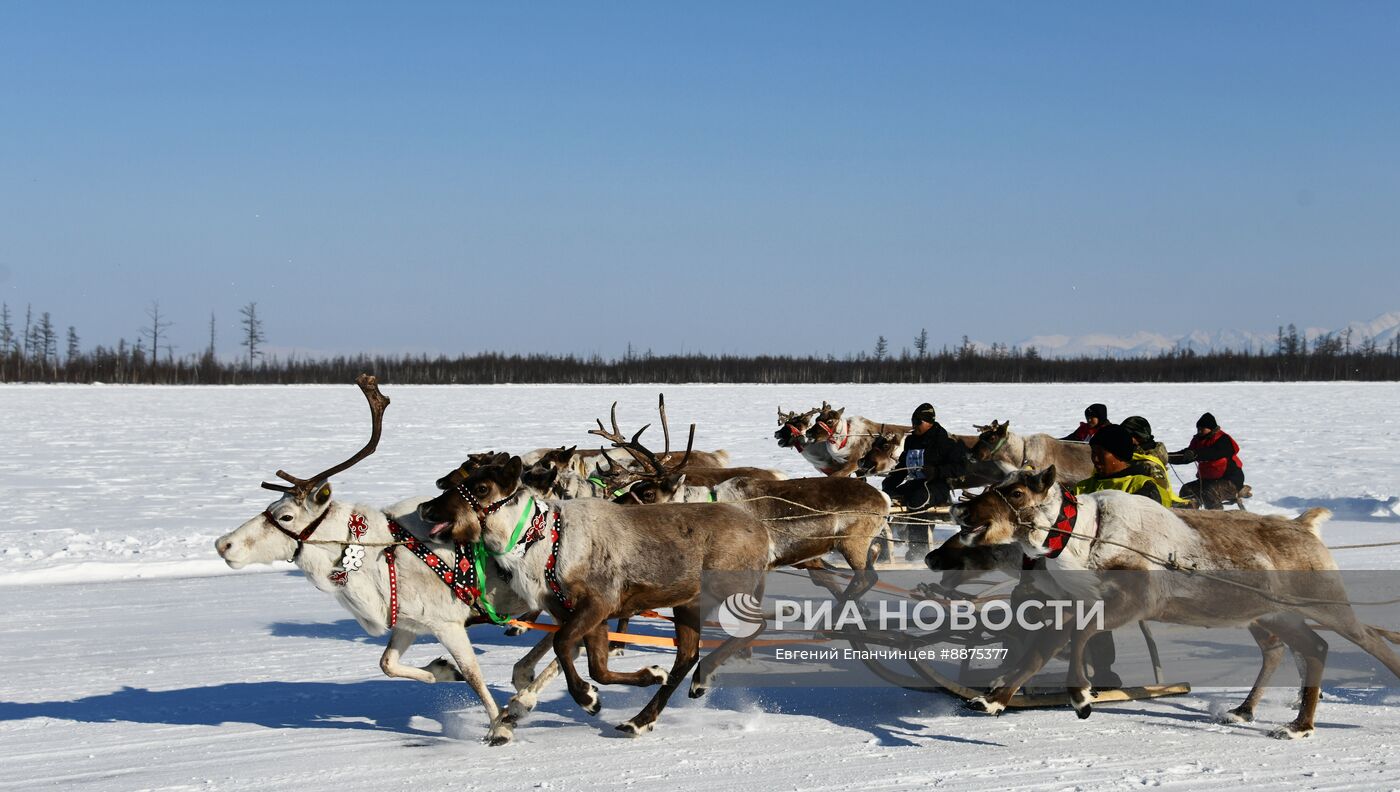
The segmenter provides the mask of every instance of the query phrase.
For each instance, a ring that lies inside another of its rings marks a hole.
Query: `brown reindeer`
[[[572,662],[582,644],[588,648],[589,675],[601,684],[662,685],[643,710],[617,728],[634,736],[650,731],[671,695],[698,661],[700,631],[709,609],[731,597],[760,598],[769,555],[769,536],[762,524],[742,510],[728,504],[692,504],[680,506],[622,507],[603,500],[539,501],[525,493],[519,480],[523,466],[516,456],[505,464],[483,466],[468,474],[458,469],[447,475],[443,494],[420,507],[420,515],[459,542],[480,542],[511,576],[511,587],[534,606],[546,608],[561,626],[552,639],[555,653],[566,676],[571,697],[591,715],[601,709],[596,690],[579,675]],[[676,661],[669,672],[655,666],[633,672],[614,672],[608,668],[606,619],[647,610],[672,607],[677,645]],[[701,696],[717,666],[763,631],[760,623],[750,636],[729,639],[700,661],[690,695]]]
[[[1053,466],[1059,473],[1061,484],[1073,484],[1093,475],[1094,471],[1088,444],[1061,440],[1047,434],[1019,435],[1009,431],[1009,421],[999,423],[994,420],[989,426],[977,426],[979,434],[970,449],[971,458],[976,462],[1000,464],[1006,470],[1023,469],[1044,470]]]
[[[1313,508],[1294,520],[1236,512],[1184,513],[1167,509],[1148,499],[1113,490],[1082,494],[1072,502],[1053,467],[1041,472],[1019,471],[1002,484],[952,508],[952,518],[964,528],[957,541],[971,545],[1018,543],[1027,557],[1042,558],[1049,577],[1043,582],[1078,600],[1093,599],[1104,603],[1104,623],[1070,631],[1047,631],[1022,669],[1003,685],[969,704],[975,709],[998,715],[1020,686],[1036,672],[1061,644],[1070,641],[1069,697],[1080,718],[1091,714],[1093,698],[1084,671],[1084,644],[1100,629],[1112,630],[1128,622],[1146,620],[1203,626],[1248,626],[1266,656],[1256,690],[1278,664],[1277,638],[1302,659],[1303,684],[1300,708],[1295,720],[1271,733],[1280,739],[1311,736],[1327,649],[1326,642],[1306,623],[1309,619],[1346,637],[1400,677],[1400,658],[1385,642],[1400,639],[1400,635],[1360,623],[1350,604],[1330,552],[1321,541],[1320,528],[1331,512]],[[1242,720],[1252,717],[1257,697],[1253,694],[1233,715]]]
[[[612,432],[603,434],[651,470],[614,501],[621,504],[692,503],[717,502],[734,503],[764,522],[771,534],[773,546],[771,566],[824,567],[819,558],[832,551],[840,554],[855,574],[844,592],[832,591],[842,598],[857,596],[874,584],[873,564],[878,548],[874,540],[886,533],[890,501],[886,494],[858,479],[827,477],[773,480],[745,476],[714,483],[693,481],[684,463],[667,466],[639,441],[645,426],[629,440],[623,438],[615,423]]]

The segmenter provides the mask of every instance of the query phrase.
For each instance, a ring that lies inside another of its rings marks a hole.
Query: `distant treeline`
[[[960,347],[888,355],[883,337],[874,354],[861,353],[844,357],[628,354],[616,359],[567,355],[511,355],[491,353],[455,356],[344,356],[310,359],[251,356],[237,362],[219,359],[210,348],[197,356],[153,355],[142,344],[80,350],[70,327],[67,355],[59,355],[52,327],[28,345],[0,337],[0,382],[33,382],[179,384],[346,384],[366,370],[393,384],[464,384],[803,383],[1066,382],[1174,382],[1335,380],[1400,381],[1400,337],[1382,346],[1368,339],[1353,345],[1351,337],[1329,335],[1307,340],[1291,328],[1280,328],[1276,349],[1201,353],[1178,349],[1147,357],[1115,358],[1109,357],[1043,358],[1037,350],[995,345],[988,349],[964,341]]]

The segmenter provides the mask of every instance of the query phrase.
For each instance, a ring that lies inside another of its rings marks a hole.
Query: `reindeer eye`
[[[283,515],[279,517],[279,521],[285,522],[289,522],[293,519],[292,515]]]
[[[477,495],[483,495],[487,494],[488,490],[487,486],[483,484],[479,484],[473,489]]]

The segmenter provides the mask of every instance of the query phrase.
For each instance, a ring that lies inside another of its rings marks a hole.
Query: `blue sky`
[[[1400,5],[1393,3],[520,3],[10,2],[0,24],[0,299],[77,327],[85,345],[134,339],[153,300],[170,317],[179,355],[203,348],[215,312],[224,353],[234,353],[238,306],[256,300],[272,346],[308,350],[621,352],[628,344],[657,351],[849,353],[889,336],[896,350],[926,326],[935,345],[970,337],[1013,342],[1036,334],[1339,325],[1400,308]]]

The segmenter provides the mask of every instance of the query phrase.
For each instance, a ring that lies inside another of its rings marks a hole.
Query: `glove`
[[[1179,464],[1186,464],[1196,461],[1196,454],[1194,450],[1188,448],[1180,451],[1170,453],[1168,457],[1169,463],[1174,465]]]

